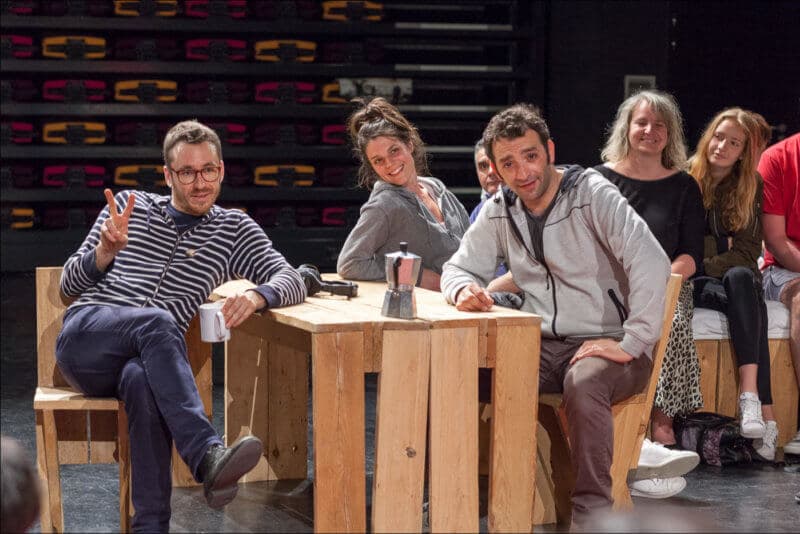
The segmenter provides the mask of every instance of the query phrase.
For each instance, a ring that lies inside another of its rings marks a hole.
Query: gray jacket
[[[338,258],[337,273],[344,278],[359,280],[385,280],[385,254],[397,251],[402,240],[408,242],[409,251],[421,256],[423,267],[441,274],[443,263],[457,250],[461,239],[469,225],[468,213],[453,193],[449,192],[439,179],[419,176],[419,180],[431,187],[444,218],[444,224],[438,222],[417,197],[408,189],[381,181],[377,181],[369,198],[361,208],[360,217],[343,246]]]
[[[441,281],[442,290],[449,302],[454,303],[459,290],[473,281],[484,288],[493,277],[499,262],[504,261],[513,275],[515,283],[526,293],[523,310],[541,315],[543,337],[608,337],[621,339],[621,348],[634,357],[645,354],[651,357],[652,349],[660,334],[666,283],[670,273],[670,262],[645,222],[629,205],[618,189],[595,170],[574,166],[565,171],[552,209],[546,219],[542,236],[544,257],[539,262],[535,257],[524,205],[513,192],[504,188],[487,201],[476,220],[463,238],[459,249],[445,265]]]

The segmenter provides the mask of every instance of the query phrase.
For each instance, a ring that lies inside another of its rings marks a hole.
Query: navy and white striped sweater
[[[267,299],[268,307],[285,306],[302,302],[306,295],[305,285],[299,274],[272,245],[262,228],[243,212],[214,206],[199,222],[181,234],[166,209],[171,197],[136,191],[135,206],[129,222],[127,247],[121,250],[105,272],[98,271],[94,263],[94,251],[99,241],[101,224],[109,217],[108,205],[103,209],[81,246],[65,263],[60,286],[65,295],[81,297],[70,307],[93,305],[156,307],[169,311],[183,330],[216,286],[233,279],[248,279],[260,286],[256,289]],[[131,191],[121,191],[115,197],[117,206],[125,207]]]

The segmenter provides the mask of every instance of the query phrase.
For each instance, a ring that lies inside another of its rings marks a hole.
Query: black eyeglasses
[[[188,185],[193,183],[196,181],[198,174],[207,182],[216,182],[220,178],[221,167],[209,165],[199,170],[188,168],[177,170],[170,168],[168,169],[175,174],[181,184]]]

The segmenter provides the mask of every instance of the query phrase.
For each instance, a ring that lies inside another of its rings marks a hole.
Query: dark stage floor
[[[632,518],[612,518],[603,523],[604,530],[652,531],[685,531],[691,529],[722,532],[796,532],[800,523],[800,506],[795,501],[795,495],[800,489],[800,475],[795,464],[776,463],[717,468],[702,466],[687,476],[688,487],[677,496],[663,500],[633,499],[637,510]],[[243,484],[236,500],[222,511],[214,511],[206,507],[201,488],[177,489],[173,492],[171,531],[176,532],[301,532],[313,530],[312,485],[313,470],[310,466],[308,481]],[[0,421],[2,433],[14,437],[35,455],[35,440],[32,401],[36,380],[34,278],[32,274],[2,275],[1,397],[2,411]],[[73,532],[105,532],[119,530],[117,465],[62,466],[62,485],[66,530]],[[373,375],[367,382],[367,475],[372,476],[374,418],[376,381]],[[214,425],[221,430],[222,425],[221,364],[215,370]],[[537,527],[537,531],[555,531],[554,524]],[[481,528],[486,529],[486,515],[481,520]],[[32,531],[40,531],[37,523]]]

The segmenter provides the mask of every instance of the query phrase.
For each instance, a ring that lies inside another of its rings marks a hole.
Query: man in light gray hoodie
[[[540,392],[563,392],[576,479],[572,497],[574,526],[583,527],[588,513],[612,505],[610,468],[613,454],[613,431],[611,404],[643,390],[652,369],[652,350],[659,337],[670,263],[654,235],[614,186],[595,170],[574,166],[558,171],[554,165],[555,147],[545,122],[535,107],[520,103],[494,115],[483,134],[486,149],[505,186],[487,202],[463,238],[458,250],[444,266],[440,285],[447,301],[466,311],[486,311],[494,302],[486,289],[500,262],[505,262],[515,285],[525,294],[522,309],[542,316]]]

